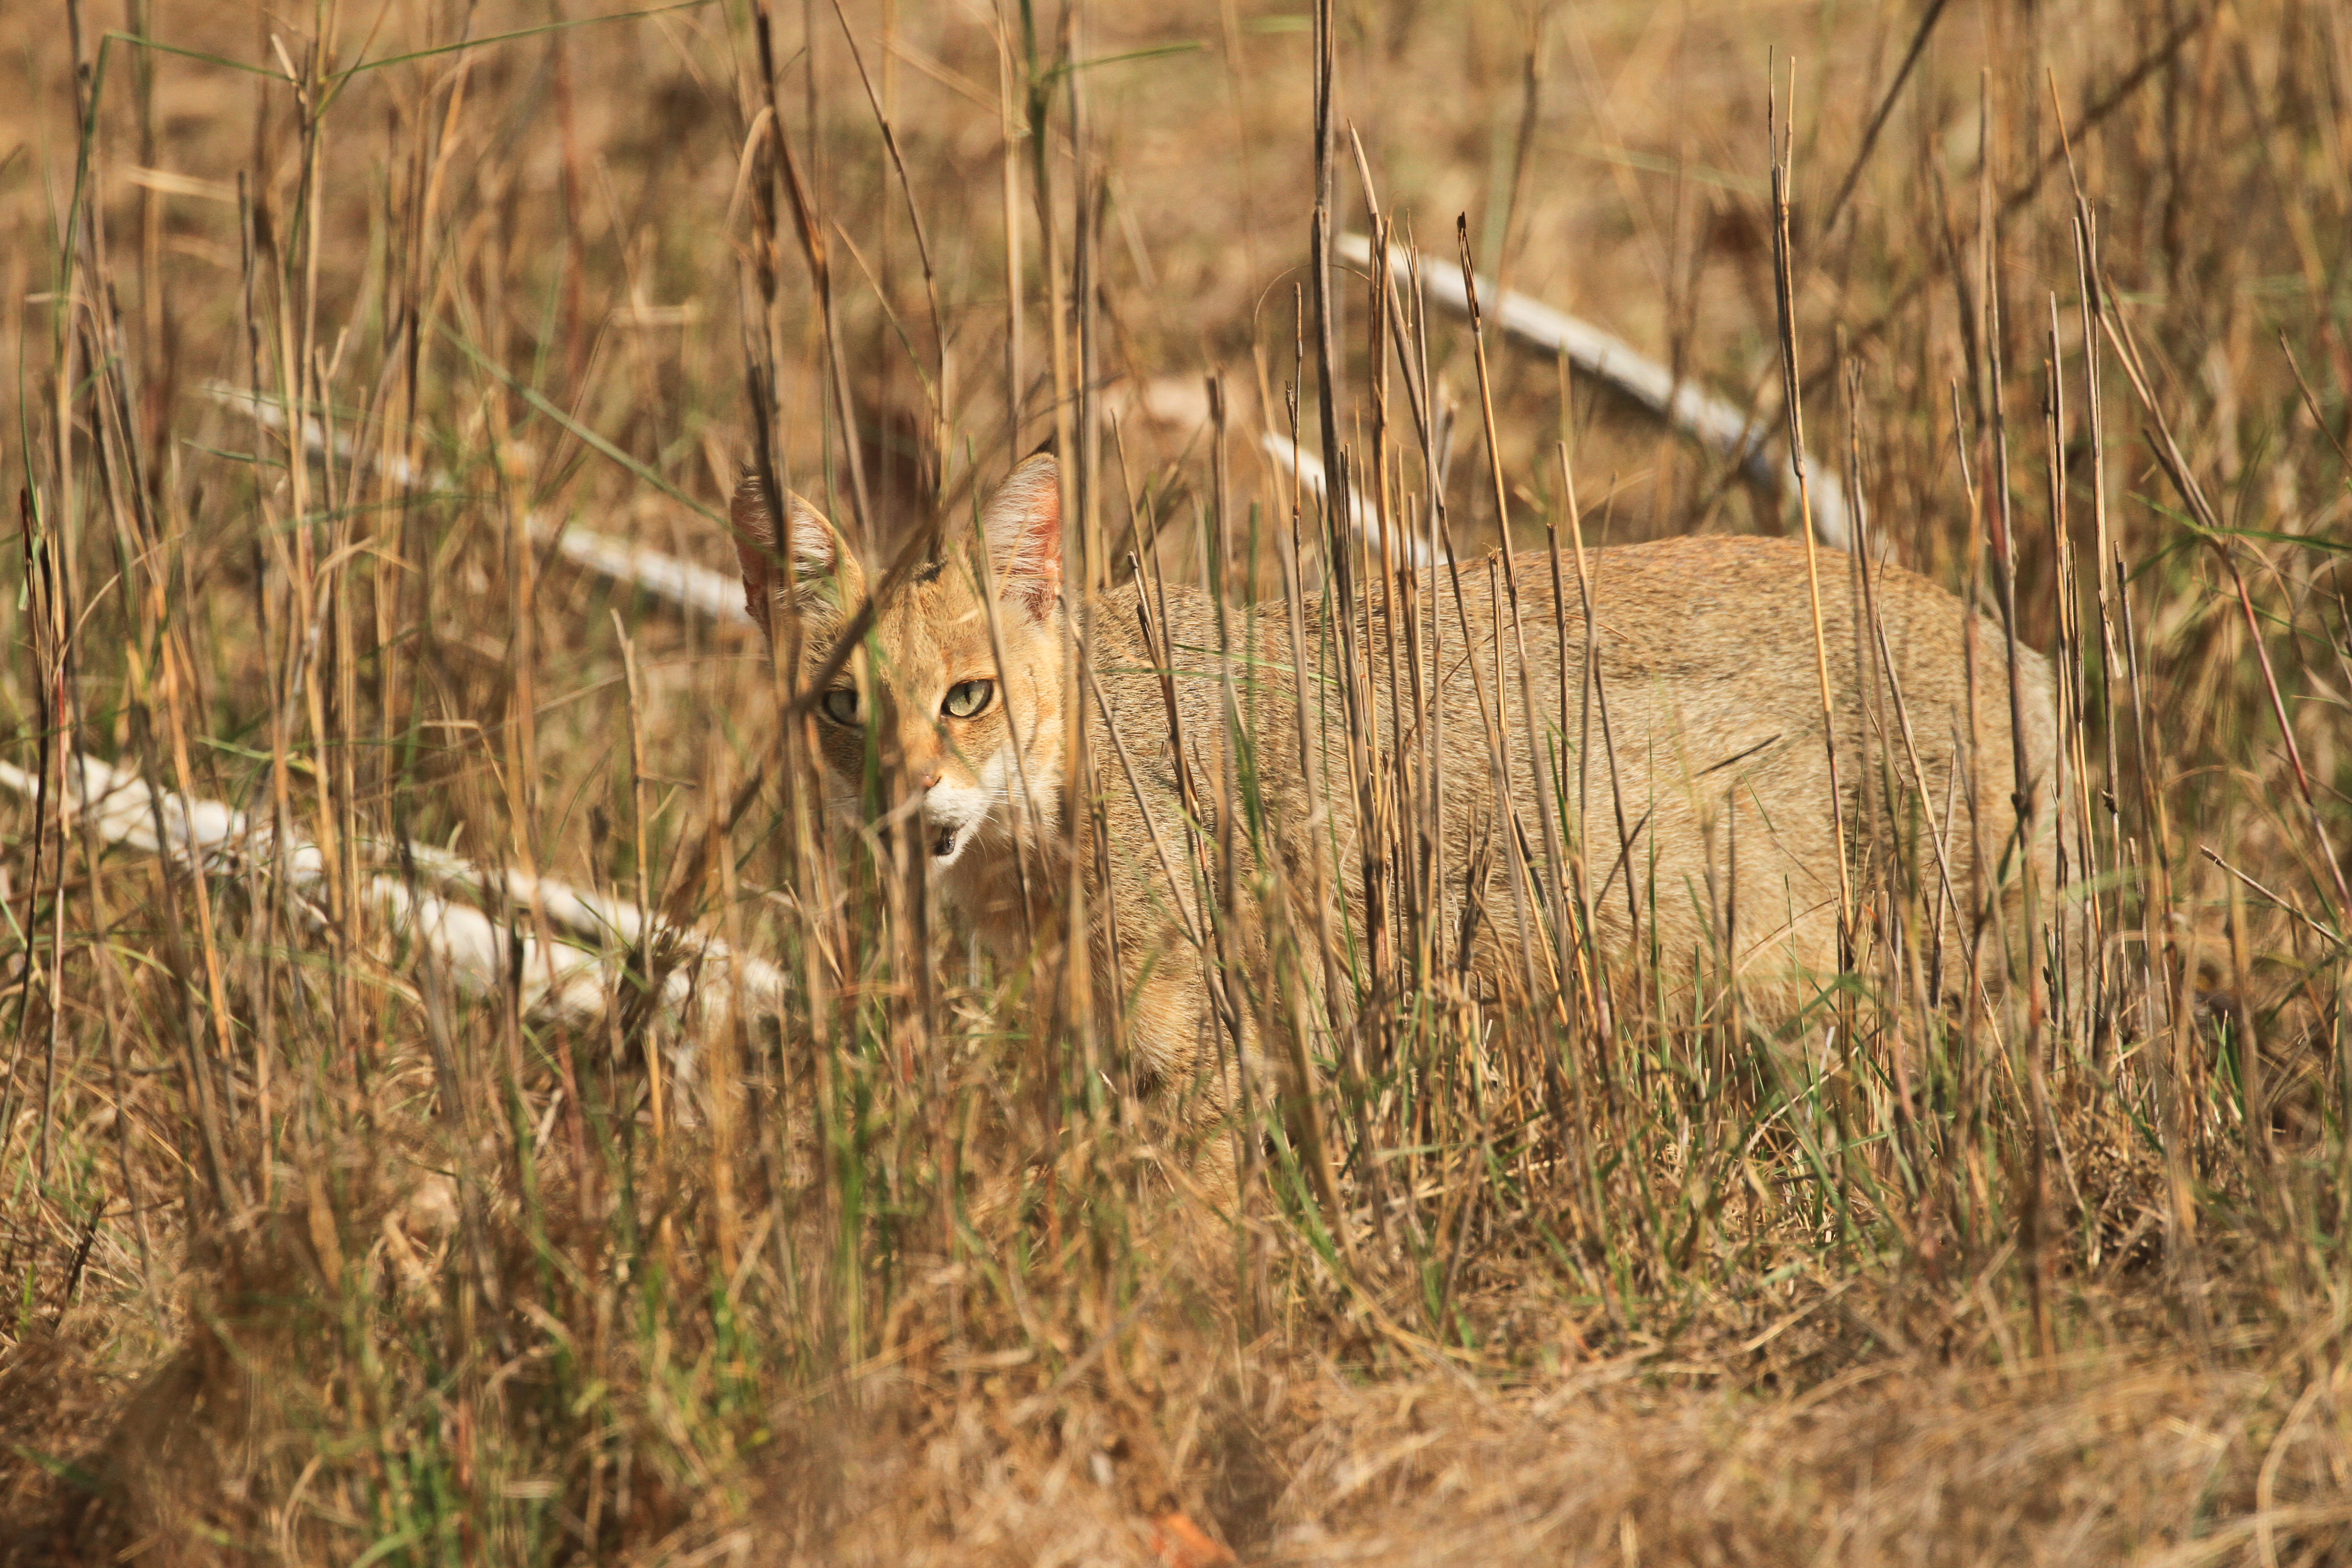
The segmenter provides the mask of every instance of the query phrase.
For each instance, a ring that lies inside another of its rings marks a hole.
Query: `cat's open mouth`
[[[952,856],[957,843],[959,830],[951,826],[939,829],[933,847],[934,858],[944,859]]]

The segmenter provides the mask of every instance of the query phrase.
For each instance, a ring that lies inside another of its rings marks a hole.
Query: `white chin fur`
[[[984,832],[1003,832],[1021,811],[1022,783],[1011,747],[1003,747],[983,763],[973,785],[940,784],[927,792],[922,817],[933,853],[932,868],[942,869],[956,864]],[[1050,809],[1055,791],[1047,782],[1033,776],[1028,782],[1038,796],[1034,809]]]
[[[944,869],[960,860],[982,829],[992,801],[986,789],[940,784],[933,786],[926,795],[923,820],[934,869]]]

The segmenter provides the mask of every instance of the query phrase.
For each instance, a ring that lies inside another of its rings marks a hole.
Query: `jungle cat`
[[[1819,558],[1820,625],[1838,727],[1836,816],[1805,545],[1795,540],[1708,535],[1602,548],[1586,556],[1596,627],[1589,645],[1581,580],[1548,552],[1518,555],[1516,626],[1496,555],[1360,593],[1335,629],[1329,599],[1301,602],[1298,650],[1286,603],[1229,609],[1231,685],[1213,599],[1188,587],[1125,588],[1092,601],[1089,750],[1107,853],[1086,867],[1101,1038],[1126,1041],[1128,1082],[1197,1130],[1236,1108],[1243,1068],[1306,1058],[1260,1045],[1307,1016],[1292,1004],[1326,989],[1319,948],[1365,952],[1366,877],[1336,629],[1358,648],[1359,773],[1376,775],[1398,821],[1439,823],[1435,843],[1416,827],[1372,872],[1392,928],[1405,876],[1423,878],[1427,963],[1503,1004],[1551,1005],[1559,982],[1548,910],[1588,911],[1604,960],[1649,952],[1687,988],[1698,956],[1736,971],[1750,1017],[1788,1016],[1840,967],[1841,828],[1854,886],[1867,886],[1870,855],[1906,854],[1926,909],[1958,934],[2016,877],[2020,846],[2006,641],[1995,623],[1976,616],[1977,711],[1969,713],[1968,610],[1927,579],[1890,565],[1872,576],[1877,632],[1858,636],[1850,559]],[[950,548],[875,611],[868,659],[848,661],[816,700],[818,738],[841,810],[856,813],[871,739],[919,812],[937,885],[967,929],[1010,962],[1055,924],[1054,895],[1066,884],[1065,619],[1060,484],[1053,458],[1022,463],[980,510],[980,550]],[[866,598],[869,576],[829,521],[795,495],[781,534],[757,479],[746,479],[732,503],[749,609],[778,652],[784,615],[797,610],[804,690]],[[1247,713],[1253,823],[1236,833],[1238,866],[1291,914],[1287,947],[1264,912],[1223,923],[1222,961],[1200,906],[1213,880],[1228,701]],[[2017,681],[2040,854],[2047,858],[2055,728],[2051,669],[2042,656],[2021,649]],[[1187,785],[1194,819],[1211,825],[1205,853],[1186,835]],[[1544,825],[1538,786],[1567,807]],[[1578,886],[1551,890],[1555,864]]]

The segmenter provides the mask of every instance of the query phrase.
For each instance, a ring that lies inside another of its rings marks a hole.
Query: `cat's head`
[[[1016,831],[1036,832],[1057,811],[1062,740],[1061,513],[1058,472],[1053,457],[1041,454],[1017,468],[981,510],[978,545],[951,528],[939,559],[914,573],[876,612],[862,657],[845,660],[816,699],[817,733],[836,807],[856,813],[871,764],[878,766],[886,797],[898,809],[919,814],[923,837],[942,869],[976,847],[1009,847]],[[755,475],[740,486],[731,508],[749,609],[778,658],[786,657],[788,619],[797,612],[802,652],[792,689],[807,690],[849,629],[874,584],[839,532],[808,502],[792,494],[782,530]]]

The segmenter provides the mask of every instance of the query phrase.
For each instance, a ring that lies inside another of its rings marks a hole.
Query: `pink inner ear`
[[[1034,618],[1044,619],[1058,594],[1062,557],[1061,501],[1057,469],[1050,458],[1039,458],[1022,465],[992,500],[983,516],[983,529],[990,542],[1000,598],[1022,607]]]
[[[730,516],[745,590],[747,612],[763,628],[769,627],[778,595],[795,586],[803,593],[832,583],[836,569],[854,580],[856,563],[843,560],[841,542],[823,516],[798,495],[788,495],[786,519],[781,539],[775,511],[755,477],[747,477],[739,486],[730,506]]]
[[[1061,537],[1058,487],[1049,487],[1041,513],[1020,536],[1013,567],[1003,586],[1005,595],[1022,605],[1034,616],[1042,619],[1051,607],[1059,589],[1061,560]]]
[[[792,497],[789,549],[792,567],[797,576],[816,576],[832,572],[835,563],[835,534],[824,518],[798,496]]]
[[[775,569],[772,558],[774,547],[774,521],[756,477],[747,477],[737,489],[730,508],[730,521],[745,589],[746,608],[752,620],[763,628],[768,626]]]

